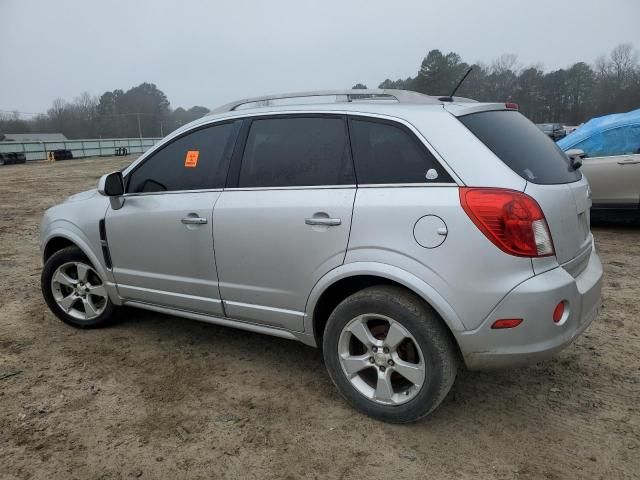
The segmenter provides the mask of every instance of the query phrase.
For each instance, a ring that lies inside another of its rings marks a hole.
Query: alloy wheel
[[[364,314],[353,318],[342,330],[338,344],[338,355],[343,372],[357,391],[370,400],[383,405],[400,405],[413,399],[424,385],[426,376],[426,366],[420,347],[411,333],[400,323],[386,316],[375,314]]]
[[[60,265],[55,271],[51,280],[51,291],[58,306],[67,314],[78,320],[91,320],[101,315],[104,311],[108,302],[108,295],[104,283],[95,270],[90,265],[80,262],[70,262]]]

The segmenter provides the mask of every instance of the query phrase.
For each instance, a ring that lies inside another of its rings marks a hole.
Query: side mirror
[[[568,158],[569,158],[571,166],[574,170],[578,169],[582,166],[583,160],[586,156],[584,151],[580,149],[568,149],[565,153]]]
[[[565,152],[565,153],[570,159],[575,157],[580,158],[585,158],[585,152],[581,149],[570,149]]]
[[[102,195],[111,197],[120,196],[124,194],[124,183],[122,173],[119,171],[115,171],[102,176],[98,183],[98,192]]]

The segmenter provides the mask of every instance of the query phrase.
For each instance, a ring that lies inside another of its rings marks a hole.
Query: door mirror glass
[[[115,172],[112,172],[101,177],[98,183],[98,191],[101,195],[108,196],[119,196],[124,194],[124,183],[122,174],[119,170]]]

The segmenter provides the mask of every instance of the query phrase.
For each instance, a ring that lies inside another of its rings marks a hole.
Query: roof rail
[[[340,90],[312,91],[262,96],[237,100],[214,109],[210,114],[215,114],[232,111],[243,105],[253,103],[263,103],[259,106],[269,106],[270,102],[274,100],[320,97],[335,97],[335,102],[351,102],[355,100],[394,100],[399,103],[418,104],[442,104],[442,100],[435,97],[412,91],[391,89],[346,89]]]

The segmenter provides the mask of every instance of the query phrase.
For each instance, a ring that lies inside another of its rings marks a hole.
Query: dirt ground
[[[593,228],[606,273],[603,313],[582,337],[552,360],[524,369],[476,373],[462,371],[443,405],[425,421],[405,427],[380,423],[355,412],[340,398],[326,374],[319,351],[294,342],[132,309],[123,310],[121,322],[102,330],[78,331],[60,322],[46,308],[39,289],[40,264],[38,245],[39,222],[44,210],[71,194],[94,186],[99,176],[132,161],[128,159],[96,159],[0,167],[0,478],[74,479],[167,478],[318,478],[343,479],[406,478],[499,479],[640,478],[640,227],[612,223]]]

